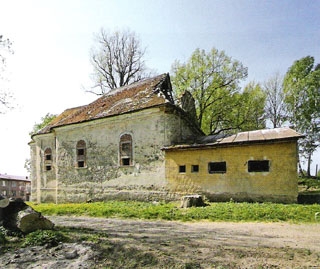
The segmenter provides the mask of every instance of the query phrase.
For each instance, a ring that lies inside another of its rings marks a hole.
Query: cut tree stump
[[[20,198],[15,200],[10,200],[8,206],[2,208],[2,220],[0,218],[0,222],[2,221],[5,228],[14,231],[20,231],[24,233],[29,233],[38,230],[49,230],[53,229],[54,225],[51,221],[42,216],[39,212],[36,211],[31,207],[26,204]]]
[[[179,207],[183,208],[196,207],[201,207],[206,206],[206,205],[203,200],[201,195],[186,195],[181,198],[181,206]]]
[[[49,220],[42,216],[41,213],[34,211],[29,205],[26,209],[19,211],[16,217],[16,227],[24,233],[29,233],[38,230],[50,230],[54,228],[54,224]]]

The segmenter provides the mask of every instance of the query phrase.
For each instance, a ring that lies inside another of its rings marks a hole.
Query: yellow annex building
[[[214,201],[224,201],[232,199],[238,201],[269,201],[289,203],[293,202],[297,202],[298,191],[297,186],[297,163],[298,159],[297,140],[302,136],[290,128],[278,128],[245,132],[223,138],[207,137],[191,145],[176,145],[163,148],[165,155],[166,165],[165,163],[166,176],[172,191],[191,193],[201,193],[206,195],[209,200]]]

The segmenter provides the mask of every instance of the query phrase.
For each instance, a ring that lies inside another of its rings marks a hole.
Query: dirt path
[[[106,232],[110,241],[117,250],[112,255],[129,255],[127,250],[144,260],[146,255],[152,258],[156,268],[268,268],[320,268],[320,224],[300,224],[302,225],[283,223],[241,223],[207,222],[186,223],[167,221],[149,221],[78,217],[64,217],[53,216],[49,217],[57,226],[80,227],[93,229]],[[146,261],[146,267],[150,267]],[[144,268],[143,264],[139,266]]]

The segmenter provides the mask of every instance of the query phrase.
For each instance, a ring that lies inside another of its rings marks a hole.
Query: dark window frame
[[[76,145],[76,167],[79,168],[86,168],[87,163],[86,162],[86,150],[87,152],[86,146],[86,142],[83,140],[79,140]]]
[[[227,168],[226,161],[222,161],[220,162],[209,162],[208,165],[208,173],[211,174],[223,174],[227,172]]]
[[[248,163],[248,171],[249,173],[260,172],[270,172],[270,161],[268,160],[249,160]]]
[[[199,165],[191,165],[191,172],[194,173],[198,173],[199,171]]]
[[[133,142],[132,135],[127,133],[120,135],[119,150],[119,158],[120,166],[132,166],[133,164]]]
[[[45,171],[51,171],[52,169],[52,149],[49,147],[44,150],[44,163]]]
[[[179,173],[186,173],[186,165],[179,165],[179,171],[178,169]]]

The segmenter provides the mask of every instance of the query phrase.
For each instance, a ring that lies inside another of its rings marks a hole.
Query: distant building
[[[0,195],[7,198],[20,198],[26,201],[29,201],[31,192],[31,183],[30,179],[27,178],[29,177],[17,176],[10,175],[4,174],[0,174]]]

